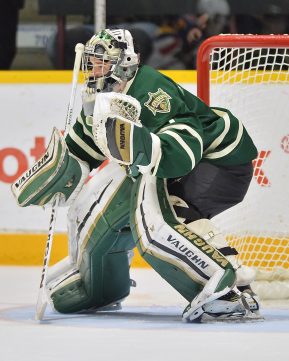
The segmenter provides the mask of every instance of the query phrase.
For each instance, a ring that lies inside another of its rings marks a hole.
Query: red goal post
[[[209,105],[227,108],[235,114],[245,125],[253,139],[259,151],[258,157],[254,162],[254,176],[246,197],[242,203],[218,216],[214,220],[225,234],[230,243],[238,249],[242,262],[255,268],[257,272],[258,283],[255,287],[263,298],[289,298],[289,35],[256,35],[226,34],[211,37],[203,42],[199,48],[197,62],[197,86],[198,96]]]
[[[198,50],[197,63],[197,91],[198,95],[205,103],[210,104],[210,79],[211,63],[210,58],[212,50],[216,48],[260,48],[264,49],[273,48],[289,48],[289,34],[279,35],[254,35],[232,34],[220,34],[222,35],[213,36],[205,40],[200,46]]]

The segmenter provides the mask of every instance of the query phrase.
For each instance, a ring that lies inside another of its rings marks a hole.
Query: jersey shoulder
[[[162,74],[161,72],[143,64],[139,69],[133,82],[128,92],[128,94],[133,96],[137,98],[148,93],[148,91],[152,93],[156,93],[159,88],[168,93],[172,96],[178,94],[178,85],[171,79]]]

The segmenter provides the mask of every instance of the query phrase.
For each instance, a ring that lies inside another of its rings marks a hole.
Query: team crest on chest
[[[157,112],[162,113],[169,113],[171,109],[170,101],[171,97],[164,91],[160,88],[158,88],[157,92],[153,93],[150,92],[148,93],[149,97],[148,101],[143,104],[146,106],[155,116]]]

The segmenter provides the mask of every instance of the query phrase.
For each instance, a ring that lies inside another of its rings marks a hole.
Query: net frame
[[[239,86],[256,82],[263,83],[289,84],[289,63],[279,59],[289,57],[289,35],[262,35],[222,34],[208,39],[203,42],[198,50],[197,65],[197,93],[202,100],[209,105],[214,91],[214,83],[238,83]],[[283,233],[278,234],[278,229],[271,238],[265,235],[262,240],[260,236],[256,244],[252,244],[251,235],[240,237],[226,233],[229,243],[238,249],[242,262],[257,269],[257,277],[259,281],[255,288],[262,298],[273,298],[278,299],[289,298],[289,222],[287,235]],[[261,165],[271,152],[262,150],[259,154],[259,158],[254,161],[254,175],[261,186],[266,186],[268,181],[262,171]],[[221,70],[215,69],[214,61],[217,56],[221,62]],[[263,57],[269,60],[274,66],[264,65]],[[229,64],[225,62],[222,56],[227,56],[230,54]],[[243,60],[242,66],[237,61],[241,59]],[[252,65],[254,70],[250,70]],[[289,179],[289,169],[287,173]]]
[[[198,97],[202,99],[206,104],[210,105],[210,79],[211,63],[210,54],[214,48],[260,48],[264,49],[269,48],[289,48],[289,35],[286,34],[282,35],[263,35],[221,34],[222,35],[213,36],[205,40],[200,46],[198,50],[197,61],[197,91]]]

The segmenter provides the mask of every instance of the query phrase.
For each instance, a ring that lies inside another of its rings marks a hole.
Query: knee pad
[[[134,184],[131,214],[131,227],[136,243],[141,254],[156,270],[164,278],[188,300],[192,300],[204,287],[215,273],[222,275],[221,280],[217,286],[217,291],[234,286],[235,278],[235,271],[229,260],[211,244],[199,234],[190,229],[186,224],[180,223],[170,202],[165,180],[156,178],[148,174],[143,176]]]
[[[116,164],[110,163],[93,177],[83,189],[69,210],[68,214],[69,246],[69,259],[61,265],[55,268],[54,276],[50,277],[48,287],[49,295],[55,309],[60,312],[66,313],[83,311],[88,309],[102,307],[127,296],[130,289],[129,266],[129,254],[134,245],[129,238],[128,233],[122,235],[121,231],[128,224],[130,195],[132,183],[131,179],[127,178],[124,170]]]
[[[128,251],[121,251],[123,252],[109,253],[100,259],[101,267],[90,271],[91,281],[87,280],[80,271],[80,270],[73,266],[67,268],[59,269],[61,272],[49,281],[46,286],[49,302],[53,309],[61,313],[69,313],[82,312],[90,310],[96,310],[109,305],[119,302],[128,296],[130,291],[131,283],[129,275],[129,264]],[[97,271],[97,277],[94,276]]]

